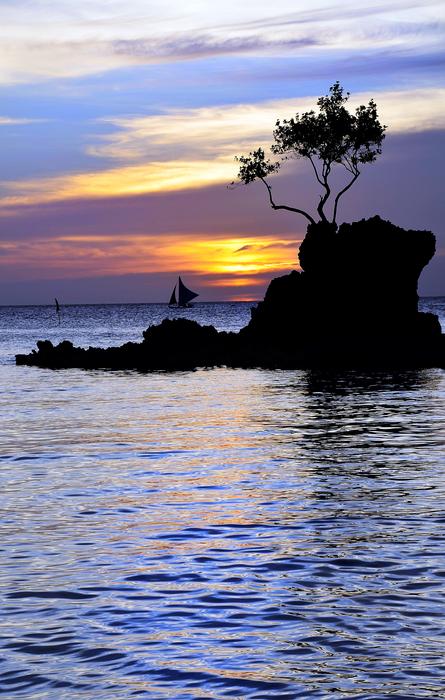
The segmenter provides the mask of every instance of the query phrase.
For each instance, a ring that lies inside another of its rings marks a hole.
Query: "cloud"
[[[186,269],[190,286],[202,291],[202,299],[242,298],[261,298],[268,280],[275,275],[295,266],[297,247],[305,232],[304,219],[287,212],[276,213],[270,209],[259,185],[229,190],[219,184],[207,188],[144,195],[61,201],[2,210],[0,217],[0,239],[3,243],[0,270],[3,303],[52,301],[54,285],[72,301],[120,301],[163,300],[171,290],[171,281],[178,269]],[[445,212],[441,174],[443,169],[442,156],[445,130],[389,134],[380,163],[366,170],[342,205],[341,220],[351,221],[377,214],[405,228],[430,229],[436,234],[438,254],[421,276],[420,294],[444,294],[443,257],[445,249]],[[317,191],[308,173],[301,172],[291,176],[278,176],[276,187],[282,201],[315,203]],[[251,255],[254,263],[260,250],[264,262],[280,264],[276,271],[270,268],[257,272],[246,272]],[[224,263],[246,265],[226,274]],[[111,270],[105,292],[100,271]],[[220,268],[206,278],[215,261]],[[158,254],[163,272],[156,273]],[[123,270],[132,271],[133,265],[138,274],[123,274]],[[213,243],[210,247],[198,245],[198,241]],[[195,250],[199,250],[199,260],[195,263]],[[31,286],[26,280],[37,280]],[[94,275],[98,281],[94,288]]]
[[[284,248],[282,249],[289,248],[294,249],[300,244],[301,240],[299,241],[291,240],[293,241],[278,241],[275,243],[271,245],[276,248]],[[263,249],[267,249],[270,246],[266,245]]]
[[[301,241],[294,241],[296,240],[289,241],[285,241],[277,240],[272,243],[263,244],[259,245],[258,243],[252,244],[250,243],[239,248],[232,252],[236,254],[248,251],[259,250],[263,251],[272,248],[276,250],[281,249],[286,249],[291,248],[295,250],[298,246]]]
[[[171,111],[158,115],[107,120],[117,131],[102,138],[101,144],[89,148],[89,153],[110,160],[114,165],[105,169],[30,180],[7,182],[3,184],[4,197],[1,206],[15,206],[82,198],[99,198],[196,189],[219,183],[229,183],[237,173],[233,157],[258,145],[270,143],[273,126],[278,115],[285,117],[312,107],[316,100],[315,96],[290,100],[279,100],[249,105],[239,105]],[[391,134],[435,129],[445,126],[443,107],[445,100],[445,88],[374,93],[382,121],[389,125]],[[371,94],[362,93],[351,97],[351,106],[369,101]],[[293,166],[301,169],[305,165],[300,162]]]
[[[39,119],[19,118],[15,118],[0,116],[0,126],[7,126],[24,125],[44,122],[48,120]]]
[[[319,44],[315,37],[307,37],[291,38],[274,40],[258,36],[235,37],[227,39],[205,35],[195,37],[173,37],[160,42],[155,42],[149,39],[121,40],[113,42],[112,49],[117,55],[128,56],[151,61],[158,61],[175,58],[175,60],[199,58],[212,56],[258,52],[283,51],[299,49]]]
[[[89,153],[104,158],[126,161],[145,161],[151,157],[167,160],[171,157],[192,158],[198,154],[203,159],[212,159],[224,156],[232,156],[241,150],[250,148],[262,142],[270,142],[273,129],[278,116],[290,116],[313,108],[317,96],[281,100],[276,100],[257,103],[167,111],[162,114],[145,117],[133,117],[104,120],[117,130],[103,137],[102,144],[89,148]],[[368,102],[371,96],[375,97],[382,120],[389,125],[392,133],[419,131],[443,127],[445,123],[443,108],[445,100],[445,89],[439,88],[354,94],[350,99],[351,107]]]
[[[209,161],[196,160],[192,162],[183,161],[151,162],[142,165],[117,168],[105,170],[15,182],[7,182],[2,185],[6,193],[1,202],[2,207],[7,207],[73,199],[109,197],[173,191],[185,189],[195,189],[219,182],[228,181],[233,173],[233,161],[227,158],[218,158],[209,168]]]
[[[59,38],[52,41],[37,41],[33,38],[15,39],[4,37],[0,45],[0,59],[2,66],[2,71],[0,75],[0,84],[7,85],[23,84],[65,78],[69,79],[92,75],[133,65],[138,62],[129,56],[125,58],[114,53],[109,43],[99,42],[95,40],[85,41],[67,41]]]
[[[392,16],[396,13],[404,13],[429,8],[441,7],[442,0],[401,0],[397,2],[377,2],[357,5],[356,3],[346,4],[333,4],[316,8],[315,2],[310,9],[303,9],[286,14],[276,14],[275,16],[246,21],[243,26],[258,29],[305,24],[316,24],[330,22],[338,22],[340,17],[342,22],[352,20],[368,18],[377,15],[384,16],[388,14]]]
[[[251,244],[247,244],[249,245],[244,245],[241,247],[235,250],[234,251],[235,254],[249,250],[251,250],[255,247]]]
[[[134,1],[125,7],[114,1],[106,2],[79,0],[73,7],[61,0],[57,3],[33,2],[0,3],[0,58],[2,66],[1,82],[9,84],[85,76],[132,66],[240,54],[250,54],[255,56],[312,54],[319,62],[329,59],[328,53],[334,49],[351,52],[392,48],[401,44],[408,50],[421,49],[425,51],[443,43],[443,13],[437,0],[422,3],[405,0],[385,5],[381,2],[369,2],[365,5],[338,2],[328,6],[321,0],[301,0],[298,13],[292,0],[278,0],[274,3],[259,0],[255,5],[255,18],[252,22],[252,11],[248,4],[232,0],[217,5],[204,2],[190,3],[185,12],[179,0],[166,3]]]
[[[139,274],[160,274],[180,270],[185,274],[204,279],[207,287],[243,287],[246,283],[260,285],[265,277],[271,277],[279,271],[294,269],[297,265],[297,245],[282,248],[282,239],[274,240],[271,236],[255,237],[253,246],[244,243],[251,238],[214,235],[209,241],[195,236],[187,238],[173,234],[155,238],[140,234],[121,238],[102,235],[62,235],[50,238],[37,238],[31,241],[0,241],[0,271],[3,282],[25,281],[33,277],[38,269],[41,279],[78,278],[96,276]],[[236,247],[243,248],[243,253],[235,257],[232,250]]]

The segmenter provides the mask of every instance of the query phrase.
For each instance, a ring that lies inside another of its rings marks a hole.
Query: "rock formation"
[[[438,319],[434,314],[419,313],[417,287],[419,274],[435,253],[435,236],[429,231],[404,230],[377,217],[337,227],[329,224],[310,224],[299,252],[301,272],[295,271],[271,281],[264,299],[252,313],[251,322],[237,334],[218,332],[211,326],[202,326],[188,319],[166,320],[144,331],[142,343],[128,343],[118,348],[76,348],[66,340],[55,347],[48,341],[38,341],[38,352],[16,356],[17,363],[49,367],[92,367],[152,369],[186,369],[202,366],[223,365],[245,367],[412,367],[445,365],[445,346]]]
[[[417,284],[421,271],[435,253],[435,236],[429,231],[405,230],[377,217],[349,224],[342,224],[337,232],[333,226],[320,223],[308,226],[307,234],[300,247],[299,258],[302,270],[273,280],[266,293],[264,301],[259,304],[246,331],[259,337],[276,335],[286,343],[303,344],[313,338],[360,338],[423,336],[434,337],[441,333],[437,317],[418,312]]]

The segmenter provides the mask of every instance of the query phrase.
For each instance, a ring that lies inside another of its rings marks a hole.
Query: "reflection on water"
[[[7,697],[70,698],[208,698],[443,697],[444,478],[441,467],[444,438],[444,373],[435,370],[376,376],[228,370],[146,375],[16,368],[14,386],[2,399],[5,419],[0,440],[2,504],[1,529],[3,612],[1,631],[4,660],[0,680]]]
[[[1,643],[0,689],[7,698],[107,700],[118,698],[343,698],[443,698],[445,486],[443,474],[445,379],[440,369],[381,374],[219,370],[185,373],[138,375],[134,373],[20,368],[0,366],[0,457]]]

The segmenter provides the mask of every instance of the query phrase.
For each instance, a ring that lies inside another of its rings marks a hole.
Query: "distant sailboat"
[[[185,286],[182,281],[179,275],[178,281],[173,290],[170,299],[169,303],[169,307],[184,308],[189,308],[194,305],[189,303],[199,295],[192,291]],[[176,289],[178,289],[178,298],[176,298]]]
[[[55,299],[56,312],[57,314],[59,323],[60,325],[61,319],[61,310],[60,305],[56,297]]]

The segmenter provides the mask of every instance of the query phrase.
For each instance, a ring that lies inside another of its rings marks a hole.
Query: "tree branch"
[[[350,173],[354,176],[355,172],[353,169],[352,165],[350,165],[349,161],[346,160],[346,158],[343,160],[342,160],[340,164]]]
[[[316,178],[320,185],[323,185],[323,181],[320,178],[314,162],[313,161],[312,157],[309,155],[308,154],[308,159],[309,159],[313,168]]]
[[[344,154],[343,159],[340,161],[347,171],[354,175],[357,173],[357,168],[358,167],[354,166],[353,161],[349,158],[347,154]],[[352,157],[353,159],[356,155],[356,151],[354,151],[353,155],[352,153]]]
[[[360,170],[359,172],[356,168],[354,176],[346,186],[341,190],[339,192],[336,196],[334,203],[333,218],[331,223],[336,224],[336,219],[338,203],[341,196],[350,188],[360,175]]]
[[[298,213],[304,216],[310,223],[315,224],[315,220],[308,213],[303,210],[297,208],[291,207],[284,205],[277,205],[274,201],[272,195],[272,189],[270,185],[266,181],[263,177],[258,178],[262,181],[267,189],[270,203],[272,208],[275,210],[285,210],[293,212]]]
[[[331,190],[328,182],[328,178],[331,170],[330,164],[325,161],[323,163],[323,180],[321,183],[325,189],[325,194],[320,197],[320,201],[317,207],[317,211],[321,219],[325,223],[327,223],[327,218],[324,212],[324,207],[331,194]]]

